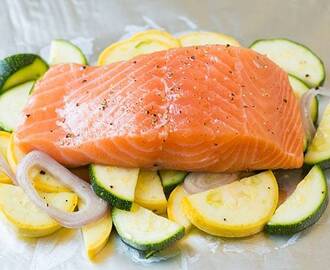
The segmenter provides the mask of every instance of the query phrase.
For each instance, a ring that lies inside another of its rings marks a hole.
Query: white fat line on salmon
[[[103,74],[99,77],[97,77],[93,80],[88,82],[83,86],[86,87],[86,88],[96,81],[101,81],[101,84],[97,85],[98,89],[104,86],[108,83],[108,81],[103,79],[110,77],[112,73],[116,74],[112,77],[112,81],[116,78],[121,76],[124,72],[129,72],[132,68],[134,72],[135,76],[136,81],[137,80],[145,75],[145,70],[148,66],[149,62],[153,59],[149,59],[145,64],[141,66],[137,69],[133,69],[135,65],[129,65],[128,64],[126,68],[120,70],[118,74],[114,72],[121,67],[123,66],[121,65],[117,65],[115,69],[112,69]],[[122,76],[124,77],[117,81],[110,87],[115,90],[117,86],[118,86],[124,81],[127,79],[126,76]],[[81,96],[75,101],[83,103],[82,102],[85,97],[86,99],[91,96],[93,91],[89,91],[88,95]],[[68,100],[69,99],[76,96],[76,94],[80,92],[82,88],[79,88],[75,90],[68,96]],[[120,91],[115,91],[114,96],[119,95],[122,91],[122,90],[126,88],[121,88]],[[104,94],[105,93],[101,93],[100,95],[94,97],[94,99],[98,98],[99,96]],[[138,74],[140,76],[136,76]],[[98,71],[97,68],[96,71]]]
[[[91,102],[86,105],[81,98],[71,101],[71,98],[74,97],[74,94],[71,94],[67,96],[64,96],[64,101],[65,107],[62,109],[57,109],[56,112],[61,119],[65,119],[68,114],[71,117],[67,119],[66,118],[65,123],[61,121],[57,121],[57,124],[70,133],[71,128],[69,128],[70,124],[76,128],[78,123],[82,124],[81,125],[80,132],[87,128],[85,124],[81,121],[70,121],[70,119],[75,119],[72,117],[78,109],[76,105],[79,104],[79,107],[90,106],[90,104],[95,105],[89,108],[90,111],[97,111],[99,106],[98,103],[102,102],[104,96],[106,96],[109,94],[107,92],[103,92],[92,99],[100,99],[100,102]],[[112,100],[120,96],[123,91],[130,86],[134,84],[134,79],[129,84],[117,91],[111,97]],[[141,71],[141,77],[144,73],[143,70],[148,65],[144,65],[134,72]],[[116,88],[125,78],[124,78],[112,85],[112,88]],[[130,65],[129,67],[121,71],[119,74],[129,69]],[[91,95],[93,91],[90,91],[86,98]],[[115,108],[111,108],[113,109],[109,113],[113,113]],[[140,87],[147,83],[146,81],[144,84],[140,85]],[[75,94],[79,90],[75,90],[74,92]],[[117,109],[120,106],[116,106]],[[70,112],[69,114],[66,112]],[[102,86],[97,86],[100,87]]]

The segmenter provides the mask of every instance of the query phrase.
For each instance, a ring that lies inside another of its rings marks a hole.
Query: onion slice
[[[30,199],[33,202],[41,209],[63,226],[69,228],[77,228],[97,220],[103,216],[108,211],[108,207],[107,203],[97,196],[93,191],[90,185],[72,173],[45,153],[38,151],[32,151],[24,157],[17,167],[17,181],[19,185]],[[44,169],[57,179],[67,187],[76,193],[83,202],[85,206],[77,212],[65,212],[46,204],[40,197],[29,178],[29,171],[33,166],[38,166],[43,169]]]
[[[4,172],[12,181],[16,186],[17,184],[17,183],[15,175],[12,171],[4,157],[0,154],[0,170]]]
[[[314,137],[316,130],[311,114],[311,105],[313,98],[317,95],[325,96],[326,97],[330,98],[330,90],[326,88],[322,87],[323,88],[316,89],[312,89],[304,93],[302,97],[301,96],[300,104],[302,116],[302,121],[304,130],[307,137],[308,141],[312,139]]]
[[[279,205],[283,203],[295,190],[300,181],[304,178],[305,174],[303,169],[301,168],[299,169],[284,170],[282,169],[273,171],[279,187]]]
[[[202,192],[211,189],[227,184],[228,184],[240,178],[240,174],[238,173],[190,173],[185,178],[183,186],[186,191],[191,194]]]
[[[305,133],[307,137],[307,140],[310,141],[314,136],[316,131],[311,114],[311,104],[313,99],[317,94],[318,93],[314,90],[310,90],[306,92],[305,92],[301,98],[300,102],[302,118],[302,122]]]

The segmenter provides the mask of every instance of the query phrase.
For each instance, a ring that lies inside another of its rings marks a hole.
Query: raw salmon
[[[66,166],[79,166],[91,163],[96,163],[129,167],[178,169],[178,170],[215,172],[300,167],[303,161],[303,133],[298,103],[289,84],[287,74],[269,59],[251,50],[243,48],[214,45],[196,47],[180,48],[139,56],[131,60],[98,67],[73,64],[65,64],[52,67],[38,83],[24,111],[24,115],[16,133],[15,139],[21,149],[26,152],[36,148],[47,153]]]

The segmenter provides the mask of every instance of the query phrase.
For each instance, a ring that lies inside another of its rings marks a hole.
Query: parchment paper
[[[82,46],[91,63],[94,63],[98,55],[105,46],[132,32],[145,29],[162,27],[173,33],[195,30],[206,30],[223,32],[234,36],[247,47],[255,39],[265,37],[288,37],[306,44],[317,52],[329,68],[330,46],[330,0],[288,0],[284,1],[274,0],[259,1],[232,0],[212,1],[208,0],[156,1],[139,0],[125,1],[77,1],[0,0],[0,57],[19,52],[41,52],[45,56],[50,41],[54,38],[63,38],[70,39]],[[129,250],[112,234],[109,243],[96,259],[96,263],[92,264],[86,258],[80,231],[64,229],[51,236],[39,240],[19,239],[5,222],[0,221],[0,269],[40,269],[44,270],[59,269],[206,269],[329,269],[330,259],[330,229],[330,206],[319,222],[310,229],[290,237],[272,237],[262,234],[244,239],[228,240],[213,237],[194,232],[169,254],[175,254],[179,251],[181,255],[169,260],[148,264],[138,259],[137,254]]]

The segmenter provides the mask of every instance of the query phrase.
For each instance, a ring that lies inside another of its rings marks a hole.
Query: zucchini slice
[[[139,250],[155,252],[153,251],[161,250],[167,247],[184,236],[184,227],[177,224],[161,216],[156,215],[151,211],[136,204],[134,204],[130,212],[115,208],[112,210],[112,217],[114,225],[119,235],[124,242],[133,247]]]
[[[261,39],[254,42],[250,47],[252,49],[262,54],[265,54],[272,60],[276,63],[288,73],[293,75],[301,80],[305,83],[310,87],[316,87],[322,85],[325,79],[326,74],[324,65],[321,59],[310,49],[303,45],[288,39],[279,38],[277,39]]]
[[[291,75],[289,75],[288,78],[291,86],[297,98],[300,99],[304,93],[308,91],[310,89],[309,88],[304,82],[297,78]],[[319,105],[317,97],[315,96],[311,104],[311,116],[314,123],[316,123],[318,118],[318,111]]]
[[[220,187],[203,192],[194,194],[183,198],[183,208],[186,215],[193,225],[205,232],[214,235],[224,237],[243,237],[252,235],[262,231],[264,226],[272,216],[276,208],[278,201],[278,187],[276,179],[271,171],[267,171],[231,183]]]
[[[50,56],[50,60],[49,61],[50,65],[53,65],[65,63],[75,63],[85,65],[87,65],[87,60],[81,49],[69,41],[61,39],[56,39],[51,42]]]
[[[190,32],[186,34],[184,34],[178,37],[182,47],[193,46],[205,45],[212,44],[230,45],[240,47],[240,43],[234,38],[230,36],[220,33],[210,32],[206,32],[200,31],[202,32]]]
[[[322,170],[319,166],[315,165],[306,176],[298,185],[296,189],[283,204],[281,204],[265,227],[266,231],[271,234],[294,234],[314,224],[321,216],[327,207],[328,201],[328,190],[326,178]]]
[[[137,183],[135,191],[135,202],[144,207],[158,214],[165,214],[167,206],[167,202],[160,179],[156,171],[141,170],[139,174]]]
[[[328,105],[325,110],[322,116],[322,118],[315,135],[312,141],[309,145],[306,153],[304,162],[311,165],[319,163],[326,161],[330,159],[330,142],[329,138],[330,134],[330,105]]]
[[[163,187],[164,191],[166,196],[170,196],[169,195],[175,187],[183,182],[187,174],[187,172],[171,170],[160,170],[159,173]]]
[[[179,185],[172,191],[170,195],[168,200],[167,211],[168,218],[173,221],[185,227],[185,230],[188,231],[191,227],[191,223],[185,214],[182,205],[182,200],[189,195],[184,189],[182,185]]]
[[[120,209],[129,210],[131,209],[134,199],[134,195],[137,181],[139,173],[139,169],[131,168],[122,168],[110,166],[97,165],[93,164],[90,167],[90,175],[92,187],[94,191],[98,196],[107,201],[114,207],[116,207]]]
[[[163,31],[157,30],[148,30],[136,34],[130,38],[115,43],[106,48],[100,55],[98,61],[98,65],[104,65],[119,61],[128,60],[142,54],[146,54],[158,51],[170,49],[171,48],[180,47],[180,43],[172,36],[168,33]]]
[[[39,56],[34,54],[17,54],[8,57],[0,61],[0,94],[4,93],[8,89],[20,84],[25,83],[25,82],[38,79],[40,77],[47,71],[48,67],[47,63]]]
[[[15,130],[19,122],[21,115],[23,109],[26,104],[30,93],[34,85],[35,81],[30,81],[23,84],[14,87],[4,93],[0,97],[0,127],[4,130],[11,132]]]

